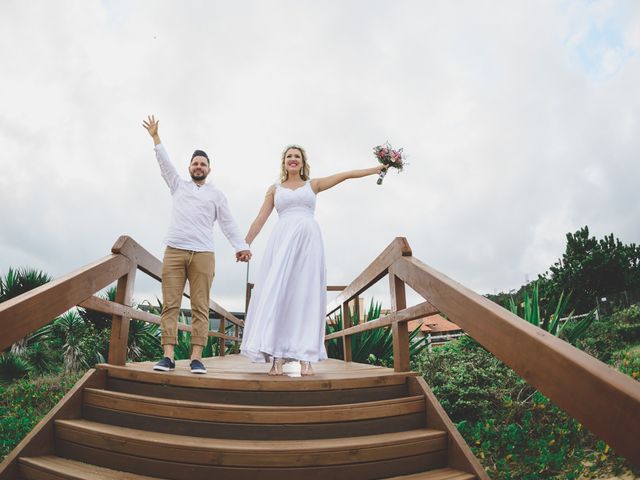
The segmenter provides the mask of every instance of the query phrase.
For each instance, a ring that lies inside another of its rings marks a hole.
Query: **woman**
[[[314,218],[316,195],[346,180],[380,173],[385,167],[381,165],[367,169],[349,171],[322,178],[310,180],[306,154],[303,148],[295,145],[286,148],[282,157],[280,183],[269,187],[264,202],[245,239],[249,246],[261,230],[275,206],[279,219],[269,239],[247,313],[241,348],[241,353],[254,361],[274,361],[269,375],[282,375],[284,361],[300,360],[302,375],[313,375],[311,363],[327,358],[324,341],[326,310],[326,275],[324,251],[320,229]]]

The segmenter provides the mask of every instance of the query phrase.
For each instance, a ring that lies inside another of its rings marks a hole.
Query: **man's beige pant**
[[[173,248],[168,246],[164,254],[162,273],[162,286],[163,306],[161,317],[162,345],[175,345],[177,341],[177,326],[183,291],[187,280],[189,284],[192,315],[192,323],[191,344],[205,346],[207,342],[209,326],[209,297],[215,269],[215,257],[213,252],[197,252]]]

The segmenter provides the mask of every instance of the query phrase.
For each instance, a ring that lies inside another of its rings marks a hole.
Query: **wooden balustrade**
[[[345,360],[351,360],[351,336],[376,328],[391,328],[393,335],[394,370],[401,371],[409,370],[408,321],[441,312],[528,382],[634,464],[640,465],[640,451],[637,447],[637,440],[640,436],[640,384],[554,336],[524,321],[498,305],[468,289],[413,257],[406,239],[398,237],[348,286],[329,288],[341,292],[327,306],[327,316],[342,308],[344,329],[325,337],[326,341],[342,337]],[[113,245],[112,254],[0,305],[0,351],[77,305],[112,315],[113,325],[108,362],[123,365],[126,359],[127,339],[130,318],[158,324],[159,316],[132,308],[131,302],[137,270],[161,281],[162,271],[161,262],[130,238],[124,235]],[[351,325],[348,313],[350,303],[356,301],[361,294],[385,276],[389,278],[391,313],[373,321]],[[211,300],[210,308],[222,317],[219,331],[208,334],[220,340],[220,353],[224,354],[224,341],[234,341],[237,353],[240,328],[243,322]],[[118,282],[116,300],[112,302],[95,297],[95,293],[116,281]],[[406,284],[426,300],[418,305],[406,307]],[[227,321],[235,325],[235,335],[226,335]],[[190,331],[190,326],[179,324],[181,330]]]
[[[45,325],[68,310],[76,306],[112,315],[112,327],[108,360],[110,364],[123,365],[126,360],[129,320],[134,319],[156,324],[160,323],[159,316],[133,308],[130,304],[134,289],[136,274],[138,270],[161,282],[162,276],[162,262],[128,236],[120,236],[112,248],[112,254],[62,277],[0,304],[0,351],[4,350],[20,339]],[[210,299],[209,308],[221,316],[220,328],[218,332],[210,331],[208,335],[220,339],[220,355],[224,354],[224,341],[233,341],[237,352],[240,337],[239,330],[245,323]],[[96,297],[95,293],[117,281],[116,300],[112,302]],[[235,325],[235,335],[226,335],[226,320]],[[178,324],[178,329],[191,332],[191,325]],[[187,285],[184,294],[188,297],[190,292]]]
[[[399,371],[409,370],[408,321],[440,312],[458,325],[467,333],[524,379],[635,465],[640,465],[640,449],[637,442],[640,437],[640,383],[610,367],[560,339],[525,321],[486,298],[479,295],[411,256],[411,250],[405,238],[396,238],[327,308],[327,316],[342,308],[343,319],[347,317],[347,304],[388,274],[391,300],[391,313],[378,319],[353,326],[343,320],[344,329],[326,336],[325,341],[342,337],[345,354],[350,351],[350,339],[352,335],[377,328],[391,328],[393,337],[394,370]],[[405,284],[424,298],[425,302],[406,308]]]

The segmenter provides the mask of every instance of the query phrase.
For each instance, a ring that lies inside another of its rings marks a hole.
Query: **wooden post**
[[[108,359],[108,363],[114,365],[125,365],[127,358],[128,338],[130,318],[118,315],[113,315],[112,320],[111,333]],[[130,307],[133,293],[137,267],[135,264],[130,270],[128,274],[123,276],[118,280],[116,294],[115,302]]]
[[[234,353],[237,354],[239,353],[239,341],[237,340],[239,335],[239,327],[236,323],[235,325],[234,332],[234,336],[236,337],[234,349]]]
[[[393,346],[394,370],[398,372],[409,371],[410,360],[409,357],[409,345],[408,322],[395,322],[392,324]],[[394,274],[390,272],[389,275],[391,306],[393,312],[406,309],[406,294],[404,282]]]
[[[225,354],[225,338],[219,338],[219,356],[224,356]],[[226,335],[226,327],[225,320],[226,320],[224,316],[221,316],[219,330],[221,334]]]
[[[343,330],[352,326],[351,318],[349,314],[349,302],[345,301],[342,305],[342,326]],[[352,360],[351,340],[351,336],[343,336],[343,354],[345,362],[351,362]]]

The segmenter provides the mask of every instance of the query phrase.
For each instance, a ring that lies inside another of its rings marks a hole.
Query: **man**
[[[173,198],[172,217],[166,240],[167,246],[163,258],[162,281],[163,306],[161,316],[162,343],[165,357],[154,366],[154,370],[169,371],[175,369],[174,350],[177,339],[177,326],[183,291],[187,280],[189,281],[192,314],[191,351],[190,372],[200,374],[207,373],[201,357],[203,347],[207,344],[209,325],[209,297],[215,266],[213,228],[217,220],[223,233],[236,251],[236,261],[248,262],[252,255],[232,217],[224,194],[206,180],[211,170],[209,158],[203,150],[196,150],[193,154],[189,166],[190,180],[182,179],[171,162],[158,134],[158,122],[153,115],[142,122],[153,139],[155,152],[162,176],[169,187]]]

